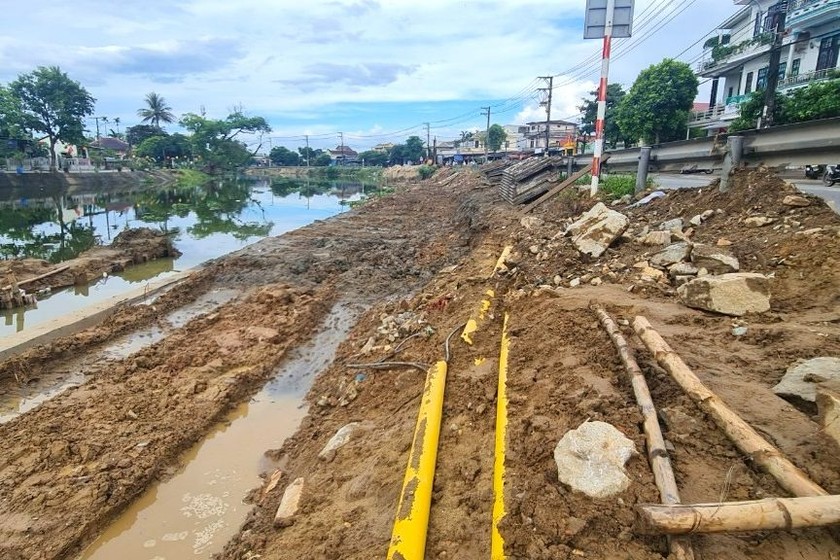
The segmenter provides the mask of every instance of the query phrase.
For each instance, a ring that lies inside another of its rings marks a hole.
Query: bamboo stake
[[[643,427],[646,438],[647,454],[662,503],[671,505],[680,503],[679,493],[669,457],[657,418],[656,409],[644,376],[635,359],[632,351],[616,324],[607,312],[598,304],[591,306],[610,337],[624,365],[633,389],[635,397],[643,417]],[[670,542],[671,556],[678,560],[691,560],[695,557],[688,537],[675,537]]]
[[[791,498],[774,498],[752,501],[687,505],[636,505],[636,530],[644,534],[676,534],[784,530],[840,524],[840,496],[826,496]]]
[[[25,279],[17,282],[18,287],[19,286],[31,283],[65,271],[71,267],[68,265],[64,265],[52,270],[37,276]],[[0,289],[5,290],[11,290],[13,286],[11,285],[1,287]]]
[[[714,393],[705,386],[659,334],[655,331],[644,317],[636,316],[633,323],[634,330],[662,367],[666,369],[674,379],[702,410],[708,414],[738,448],[744,453],[758,466],[773,476],[782,487],[793,495],[803,497],[829,495],[826,491],[808,478],[806,474],[784,457],[781,452],[768,442],[730,408]]]

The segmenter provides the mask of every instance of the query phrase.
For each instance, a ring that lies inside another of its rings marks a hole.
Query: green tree
[[[34,135],[40,135],[49,140],[51,169],[56,169],[56,159],[55,146],[58,141],[74,144],[85,142],[82,118],[93,113],[95,100],[79,82],[73,80],[57,66],[39,67],[33,72],[21,75],[9,85],[10,93],[16,97],[20,111],[20,128]]]
[[[0,156],[7,157],[18,154],[24,151],[25,147],[32,138],[22,130],[22,118],[19,101],[8,89],[0,85]]]
[[[145,139],[135,148],[134,153],[137,157],[147,157],[161,163],[173,158],[188,158],[192,156],[192,144],[190,138],[178,133],[171,135],[152,136]]]
[[[405,144],[395,144],[390,150],[388,156],[388,165],[401,165],[405,164],[408,159],[407,150]]]
[[[493,124],[489,129],[487,134],[488,138],[487,145],[489,150],[493,152],[498,152],[508,136],[503,127],[497,124]]]
[[[382,151],[368,150],[359,154],[358,158],[364,161],[365,165],[376,166],[385,166],[388,162],[388,154]]]
[[[133,146],[138,146],[146,139],[153,136],[167,136],[166,132],[159,128],[151,125],[140,124],[127,128],[125,132],[126,141]]]
[[[305,163],[308,157],[310,165],[314,165],[314,160],[324,152],[320,149],[314,149],[310,147],[299,147],[298,152],[300,156],[301,162]]]
[[[271,149],[269,157],[273,164],[283,166],[296,166],[300,164],[300,157],[299,153],[290,150],[282,146],[276,146]]]
[[[145,96],[144,101],[147,106],[137,110],[137,115],[142,118],[142,123],[151,123],[152,126],[159,128],[161,122],[169,124],[175,122],[175,116],[171,111],[172,109],[166,102],[164,98],[155,92],[150,92]]]
[[[604,137],[606,143],[609,147],[614,148],[621,142],[625,141],[616,120],[616,111],[619,104],[626,94],[619,83],[608,84],[606,96],[606,109]],[[577,108],[583,113],[581,120],[580,132],[586,134],[593,134],[595,131],[595,124],[597,117],[597,100],[598,90],[590,92],[592,99],[584,99],[582,105]]]
[[[329,154],[323,151],[317,155],[314,160],[310,162],[313,166],[324,167],[329,166],[332,160]]]
[[[786,94],[776,94],[776,101],[773,121],[775,125],[790,124],[840,115],[840,79],[835,78],[827,81],[813,83],[803,88],[796,89]],[[740,105],[739,116],[731,124],[729,130],[735,132],[755,128],[764,107],[765,93],[762,89],[752,93],[750,97]]]
[[[406,140],[405,147],[405,158],[415,163],[421,162],[423,158],[424,148],[424,142],[417,136],[411,136]]]
[[[224,119],[208,119],[202,116],[187,112],[179,123],[191,133],[192,155],[200,157],[204,161],[205,169],[212,174],[221,171],[229,171],[247,164],[258,150],[250,151],[237,137],[242,134],[271,133],[271,129],[263,117],[249,117],[243,114],[240,110],[236,110]]]
[[[681,138],[684,133],[689,111],[697,94],[699,81],[688,64],[669,59],[665,59],[658,64],[649,67],[641,72],[628,92],[618,105],[616,117],[617,123],[624,137],[649,143],[659,143]]]

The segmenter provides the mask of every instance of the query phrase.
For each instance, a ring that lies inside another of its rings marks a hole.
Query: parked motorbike
[[[820,179],[824,174],[827,167],[823,164],[809,164],[805,166],[805,177],[809,179]]]
[[[827,165],[825,173],[823,176],[823,183],[827,186],[833,186],[836,182],[840,182],[840,165]]]

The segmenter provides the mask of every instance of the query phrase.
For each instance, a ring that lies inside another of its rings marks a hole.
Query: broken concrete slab
[[[682,262],[678,262],[668,267],[669,275],[673,278],[680,276],[694,276],[698,274],[699,270],[697,267],[690,263]]]
[[[597,258],[603,254],[607,249],[627,228],[629,224],[629,219],[621,213],[611,210],[604,204],[599,202],[566,229],[565,234],[573,236],[572,241],[574,245],[580,252]]]
[[[340,428],[331,438],[319,454],[318,457],[329,462],[333,460],[338,449],[348,443],[352,434],[361,426],[361,422],[351,422]]]
[[[558,443],[554,451],[554,456],[558,471],[559,480],[573,489],[594,498],[606,498],[627,490],[631,481],[623,467],[630,457],[637,453],[634,443],[613,426],[604,422],[594,421],[585,423],[575,430],[568,431]]]
[[[697,278],[679,287],[677,291],[681,300],[686,306],[727,315],[740,316],[750,313],[760,313],[770,310],[770,298],[769,279],[763,275],[755,273],[734,273],[717,276],[705,276]]]
[[[828,389],[840,389],[840,358],[834,357],[817,357],[794,365],[789,368],[778,384],[772,388],[773,392],[780,396],[798,398],[811,403],[816,402],[817,391],[821,386]]]
[[[691,252],[691,244],[684,242],[680,242],[669,245],[652,256],[649,260],[652,266],[668,267],[674,264],[688,259]]]
[[[304,479],[300,477],[292,482],[286,489],[284,493],[279,506],[275,515],[273,525],[279,528],[288,527],[294,523],[294,517],[297,513],[304,486]]]
[[[727,250],[722,248],[705,244],[694,244],[691,250],[690,261],[698,268],[705,268],[710,274],[725,274],[739,271],[740,265],[738,259]]]
[[[640,243],[647,245],[667,245],[671,243],[671,231],[665,230],[656,230],[648,233],[640,239]]]

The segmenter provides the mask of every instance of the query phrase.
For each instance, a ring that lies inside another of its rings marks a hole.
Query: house
[[[115,153],[118,158],[125,158],[130,149],[130,145],[119,138],[111,137],[102,137],[90,144],[91,148]]]
[[[574,150],[578,132],[578,124],[561,120],[551,120],[551,121],[526,122],[527,130],[524,134],[525,142],[524,149],[530,150],[536,153],[544,153],[546,146],[546,127],[548,127],[548,147],[550,151],[559,150]]]
[[[347,145],[343,145],[341,146],[337,146],[335,150],[328,150],[332,163],[338,163],[342,164],[357,160],[358,153]]]
[[[381,143],[371,147],[372,151],[375,151],[388,154],[395,145],[396,144],[390,143]]]
[[[840,47],[840,0],[734,0],[735,5],[744,6],[720,25],[716,35],[705,43],[703,57],[699,63],[696,72],[700,78],[713,80],[708,110],[691,112],[689,127],[707,128],[710,132],[726,130],[739,113],[740,105],[752,92],[765,89],[768,79],[770,53],[780,17],[785,17],[778,78],[777,91],[781,93],[818,81],[829,79],[837,66]]]
[[[522,151],[525,148],[526,136],[530,127],[523,125],[503,125],[506,135],[506,139],[502,146],[502,150],[509,153]]]

